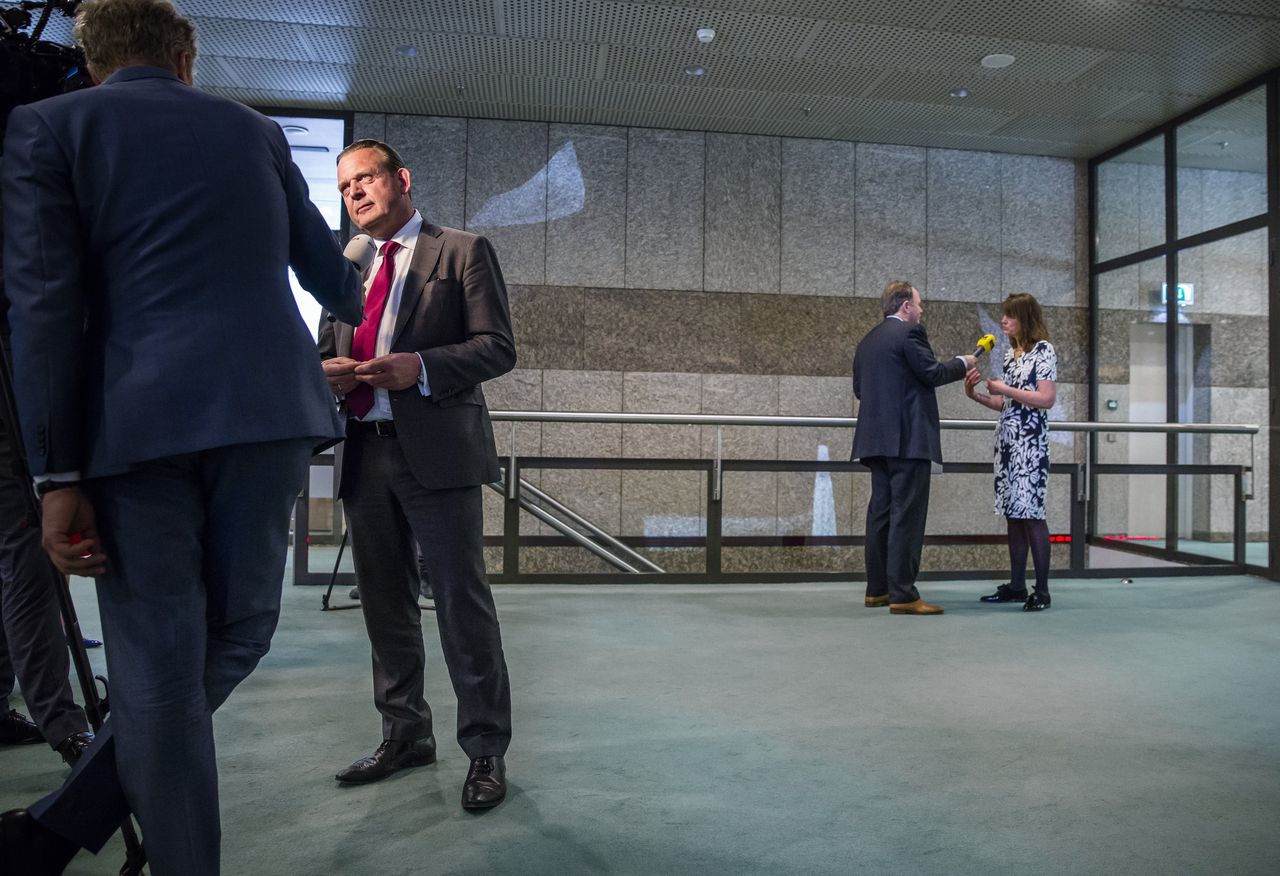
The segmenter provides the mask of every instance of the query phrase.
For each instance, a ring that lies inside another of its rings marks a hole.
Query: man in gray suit
[[[443,652],[458,703],[457,739],[471,762],[462,793],[462,807],[473,811],[498,805],[506,794],[504,755],[511,737],[510,691],[497,614],[484,570],[481,488],[500,477],[492,427],[480,384],[512,369],[516,358],[505,286],[495,253],[486,238],[426,222],[412,204],[410,172],[394,149],[380,141],[362,140],[349,145],[338,158],[338,185],[352,221],[375,240],[379,253],[366,278],[365,322],[360,328],[322,319],[319,342],[326,376],[348,419],[338,487],[349,521],[363,613],[372,648],[375,705],[382,717],[382,742],[374,752],[335,775],[343,783],[372,783],[404,768],[434,763],[436,754],[430,709],[423,696],[425,655],[417,597],[416,539],[432,587]]]
[[[934,388],[961,379],[977,360],[970,354],[943,361],[936,359],[921,321],[923,309],[919,291],[904,281],[890,281],[882,295],[883,320],[858,343],[853,362],[853,392],[860,402],[851,456],[871,469],[872,493],[866,516],[865,558],[867,578],[866,607],[889,606],[893,614],[929,615],[942,613],[942,608],[925,602],[915,588],[926,526],[932,466],[942,462],[939,413]]]
[[[266,653],[276,625],[291,511],[315,443],[342,435],[309,330],[298,312],[286,274],[291,264],[304,288],[344,319],[360,322],[359,277],[314,205],[279,126],[250,108],[193,89],[194,27],[165,0],[91,0],[80,7],[75,30],[98,86],[15,109],[9,121],[4,157],[5,255],[16,387],[25,447],[42,495],[44,546],[62,572],[96,577],[111,685],[111,716],[62,789],[29,808],[0,817],[0,873],[59,873],[79,847],[98,851],[130,810],[142,825],[152,876],[199,876],[219,873],[220,829],[212,714]]]

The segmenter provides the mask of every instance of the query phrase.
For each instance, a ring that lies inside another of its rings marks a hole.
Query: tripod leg
[[[330,597],[335,585],[337,576],[345,548],[350,534],[348,528],[344,533],[342,538],[326,592],[322,599],[322,610],[329,610],[330,604]]]
[[[73,662],[85,702],[85,711],[95,732],[100,729],[107,716],[107,701],[100,696],[86,649],[70,590],[69,579],[59,574],[60,583],[57,589],[60,608]],[[122,876],[141,876],[146,859],[144,848],[131,819],[126,817],[120,828],[126,848],[126,862],[121,869]]]

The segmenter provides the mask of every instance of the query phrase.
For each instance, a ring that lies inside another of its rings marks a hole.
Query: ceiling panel
[[[665,0],[175,0],[199,27],[198,86],[262,106],[307,107],[628,125],[857,140],[1081,157],[1095,155],[1280,64],[1280,0],[787,0],[710,0],[703,4]],[[1203,160],[1225,160],[1207,148],[1225,140],[1254,143],[1256,112],[1188,128],[1184,143],[1206,143]],[[1014,65],[996,72],[980,67],[979,58],[994,51],[1015,55]],[[66,43],[71,24],[56,15],[45,36]],[[712,26],[718,34],[708,46],[694,37],[698,26]],[[967,89],[968,98],[951,98],[954,89]],[[684,72],[697,66],[706,72],[699,78]]]
[[[1152,54],[1194,54],[1207,52],[1246,36],[1256,23],[1247,16],[1216,13],[1194,8],[1099,0],[1000,0],[965,0],[951,7],[935,26],[940,31],[997,36],[1013,39]]]

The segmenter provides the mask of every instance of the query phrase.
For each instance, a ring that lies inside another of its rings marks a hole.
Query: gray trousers
[[[425,652],[418,599],[419,576],[414,542],[422,549],[423,565],[433,588],[435,613],[445,660],[457,701],[457,740],[469,758],[504,754],[511,738],[511,698],[497,614],[484,570],[481,486],[444,490],[427,490],[412,475],[397,440],[359,432],[348,439],[344,451],[344,506],[352,533],[352,551],[366,627],[371,642],[375,705],[382,717],[382,732],[385,739],[412,740],[432,734],[432,717],[424,693]]]
[[[0,418],[0,706],[7,711],[16,678],[32,718],[49,744],[55,746],[72,734],[89,729],[85,713],[74,700],[68,677],[70,661],[57,598],[57,588],[63,587],[61,577],[44,552],[37,520],[30,519],[26,495],[32,486],[20,472],[8,425]]]
[[[219,873],[220,825],[212,714],[266,653],[277,624],[291,509],[303,482],[313,441],[293,440],[231,446],[144,463],[125,474],[86,481],[108,560],[108,572],[96,580],[111,687],[111,713],[102,731],[62,788],[29,808],[42,825],[96,853],[131,810],[140,822],[152,876],[202,876]]]
[[[866,595],[871,598],[889,594],[892,603],[905,604],[920,599],[915,583],[919,570],[926,526],[930,488],[931,464],[929,460],[873,457],[861,460],[872,472],[872,492],[866,515],[866,537],[864,551],[867,579]]]

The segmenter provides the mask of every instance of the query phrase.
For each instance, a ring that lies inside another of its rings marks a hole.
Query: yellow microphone
[[[995,336],[992,334],[985,334],[977,342],[974,354],[975,358],[981,357],[985,353],[991,352],[995,344]]]

